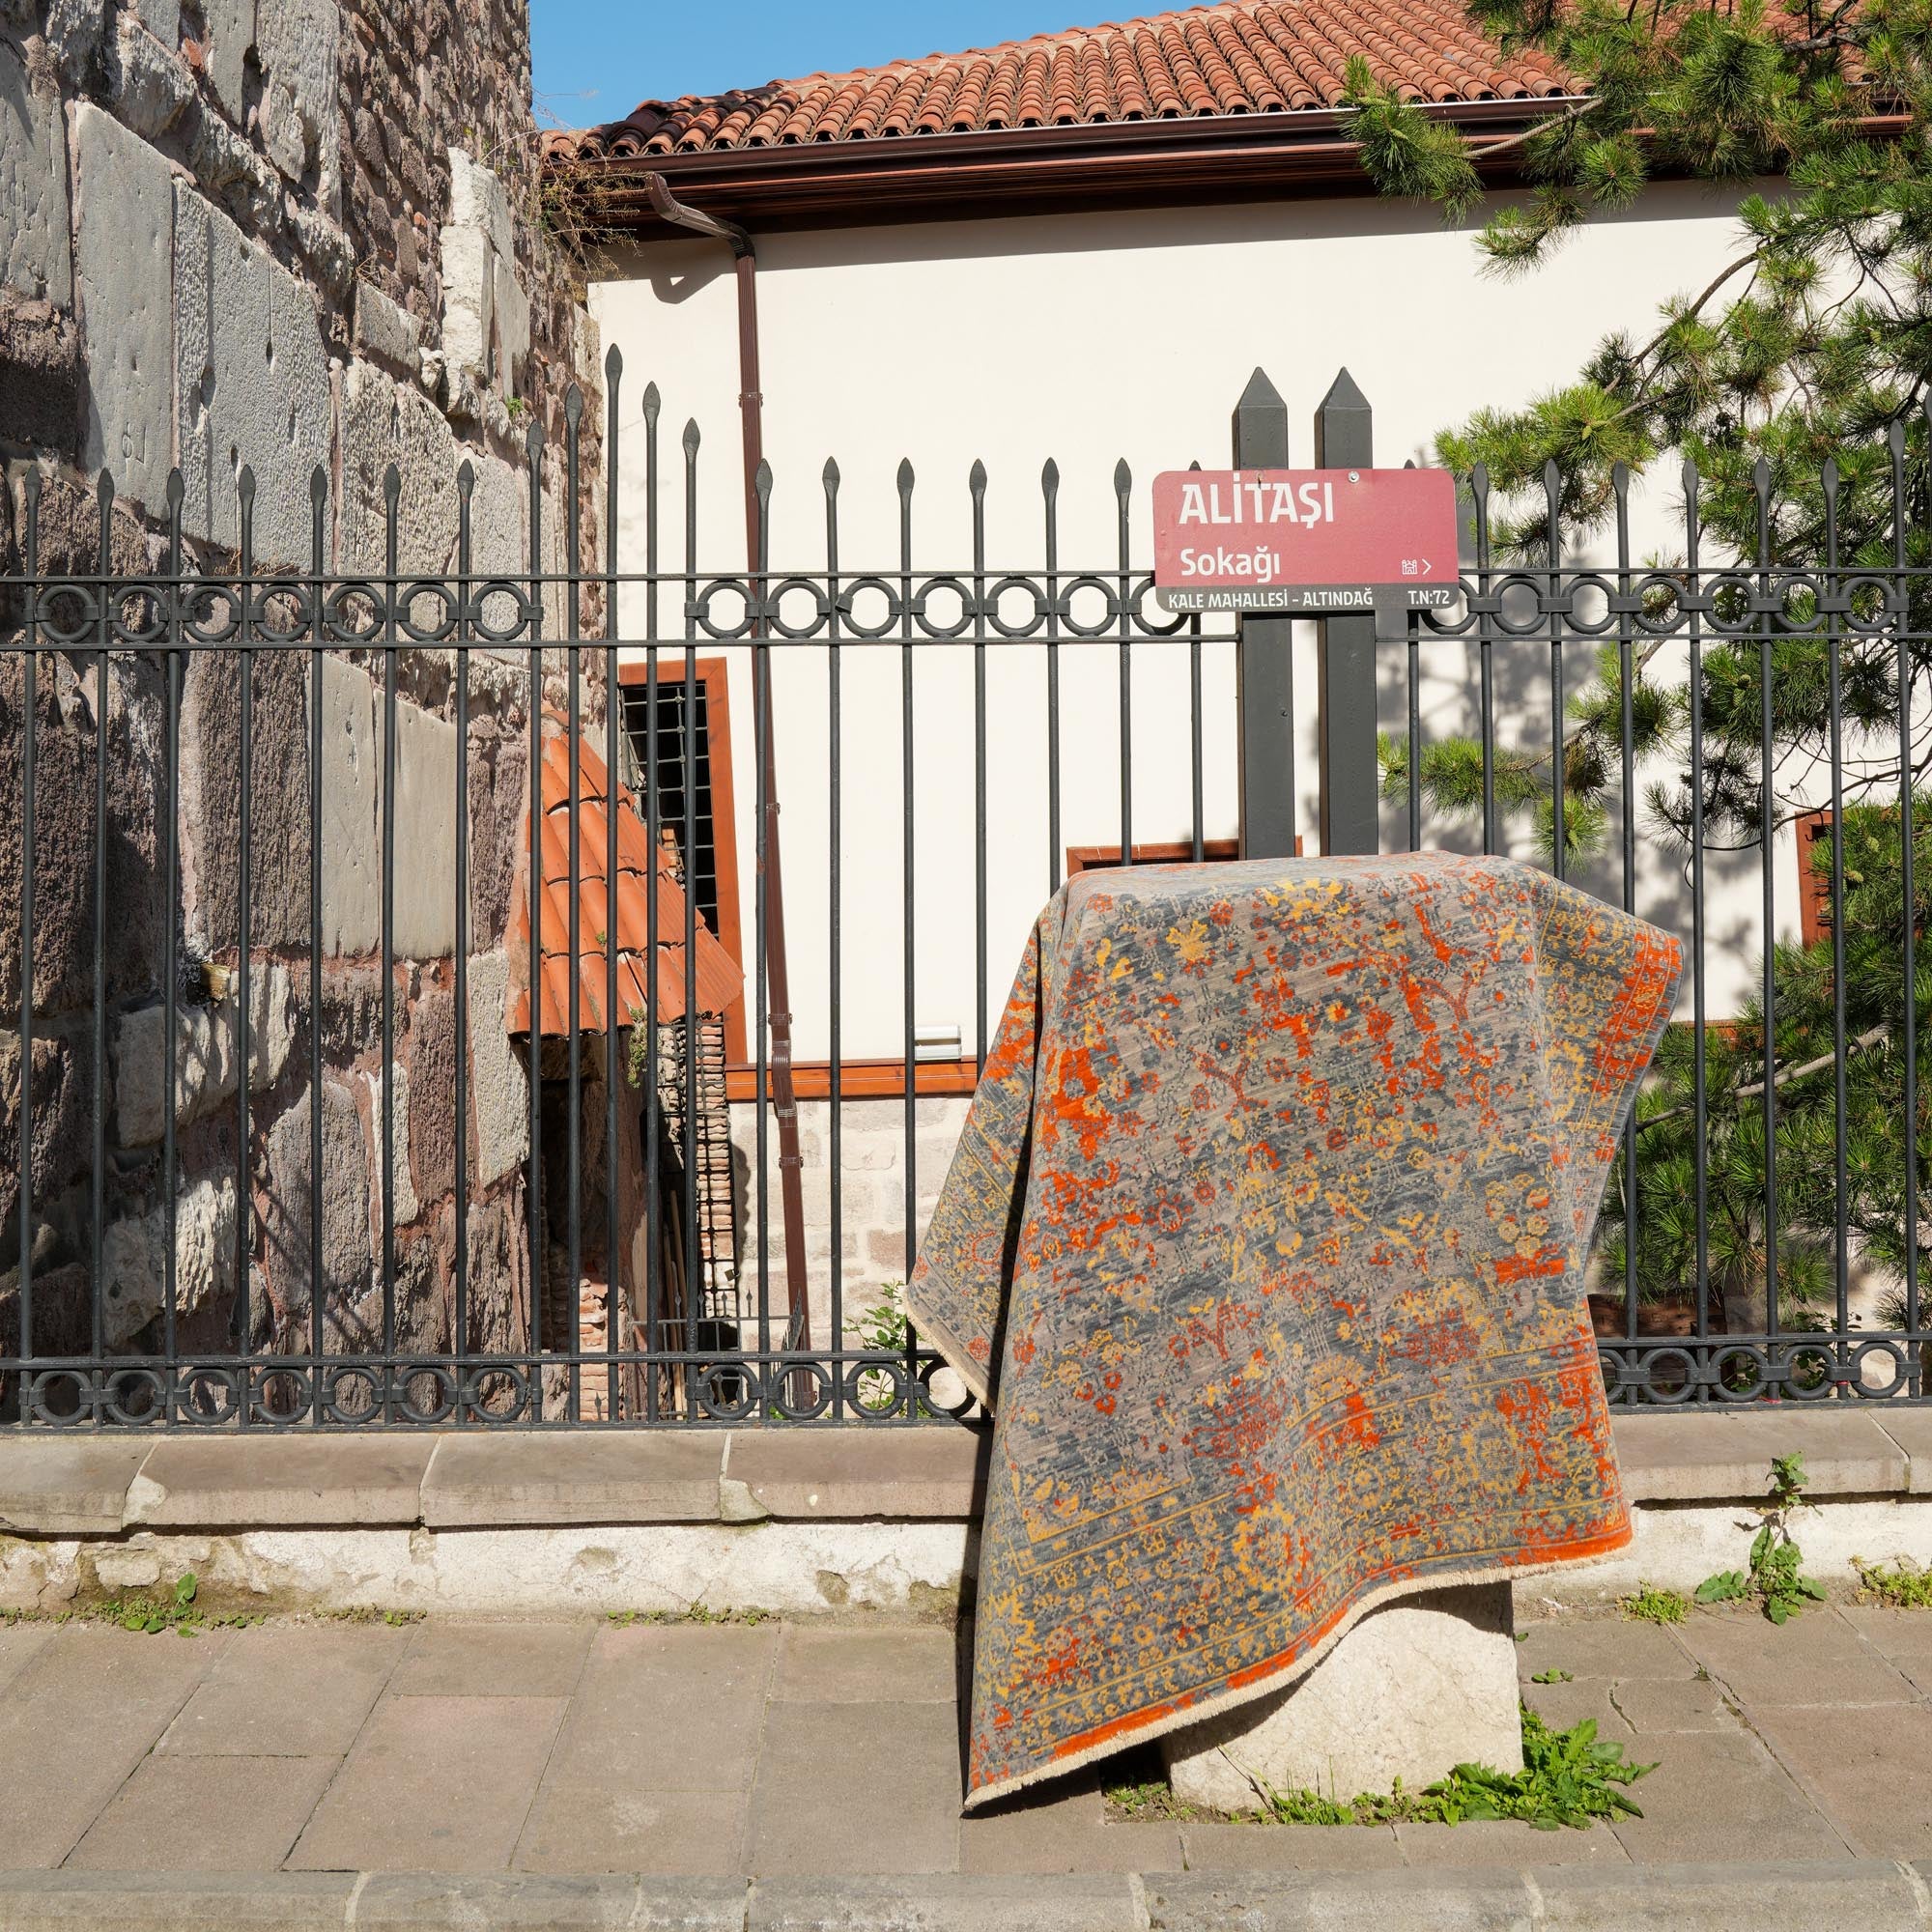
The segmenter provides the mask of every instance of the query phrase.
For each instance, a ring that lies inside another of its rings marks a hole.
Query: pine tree
[[[1472,0],[1472,14],[1504,48],[1540,48],[1574,75],[1576,101],[1501,140],[1466,136],[1377,81],[1364,59],[1350,62],[1351,132],[1383,192],[1432,200],[1460,221],[1483,199],[1483,168],[1513,150],[1529,190],[1487,215],[1474,242],[1492,273],[1525,276],[1591,217],[1627,208],[1657,177],[1697,178],[1737,193],[1737,234],[1699,286],[1671,298],[1648,335],[1609,334],[1572,380],[1521,407],[1482,409],[1436,439],[1439,460],[1487,493],[1497,556],[1547,564],[1551,504],[1566,541],[1602,534],[1631,479],[1660,469],[1695,500],[1702,568],[1932,564],[1926,414],[1932,399],[1932,0]],[[1838,1103],[1833,1028],[1841,984],[1845,1003],[1846,1215],[1861,1259],[1902,1282],[1908,1246],[1932,1241],[1932,1199],[1918,1200],[1932,1151],[1932,1065],[1918,1065],[1931,1021],[1932,957],[1915,956],[1915,998],[1904,994],[1905,935],[1926,933],[1932,797],[1916,803],[1914,917],[1905,918],[1901,798],[1932,762],[1932,584],[1914,578],[1903,625],[1826,627],[1802,590],[1771,637],[1707,638],[1695,697],[1703,745],[1701,797],[1693,797],[1687,750],[1693,692],[1648,676],[1657,642],[1640,638],[1631,655],[1631,752],[1668,776],[1646,785],[1643,834],[1686,847],[1698,810],[1706,847],[1752,848],[1803,809],[1833,751],[1832,695],[1841,707],[1843,871],[1833,881],[1831,840],[1813,853],[1845,903],[1838,942],[1775,950],[1776,1023],[1768,1066],[1757,1007],[1707,1037],[1704,1150],[1709,1284],[1737,1325],[1762,1320],[1768,1248],[1775,1238],[1782,1320],[1813,1321],[1835,1285]],[[1673,1029],[1639,1110],[1636,1213],[1626,1222],[1621,1172],[1613,1178],[1603,1230],[1605,1272],[1619,1280],[1629,1240],[1645,1293],[1683,1293],[1695,1277],[1694,1041]],[[1497,810],[1553,848],[1559,784],[1566,855],[1577,859],[1604,841],[1624,758],[1623,659],[1613,647],[1569,704],[1560,749],[1495,747]],[[1431,812],[1466,820],[1481,812],[1481,745],[1460,737],[1422,748],[1419,781]],[[1775,1092],[1776,1212],[1765,1227],[1765,1082]],[[1384,794],[1406,793],[1407,746],[1382,739]],[[1915,1117],[1905,1111],[1908,1035],[1917,1025]],[[1651,593],[1668,618],[1668,556]]]

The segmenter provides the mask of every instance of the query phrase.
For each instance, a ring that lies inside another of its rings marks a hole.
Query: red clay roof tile
[[[645,880],[652,872],[647,828],[629,790],[617,787],[617,881],[614,930],[617,957],[616,1023],[627,1026],[643,1013],[654,987],[659,1020],[675,1021],[685,1013],[685,901],[667,852],[659,855],[656,872],[658,942],[655,973],[646,970],[651,934]],[[538,896],[541,958],[541,1030],[546,1036],[568,1036],[571,936],[570,777],[568,735],[559,724],[546,730],[542,765],[542,890]],[[608,934],[613,931],[606,882],[610,824],[605,762],[584,732],[579,744],[577,907],[578,1023],[584,1032],[602,1032],[609,992]],[[512,980],[504,1024],[511,1035],[528,1033],[529,919],[528,827],[525,823],[505,937]],[[695,1006],[706,1014],[723,1012],[742,994],[743,974],[700,920],[696,927]]]
[[[1575,92],[1573,78],[1546,55],[1522,49],[1504,56],[1455,0],[1312,0],[1287,7],[1270,0],[1219,0],[1217,4],[1043,36],[959,54],[936,54],[842,74],[815,74],[718,96],[644,101],[620,122],[549,136],[552,154],[625,158],[842,140],[895,139],[1018,126],[1077,125],[1199,115],[1298,112],[1340,104],[1346,60],[1360,51],[1382,79],[1409,98],[1444,102],[1550,98]]]

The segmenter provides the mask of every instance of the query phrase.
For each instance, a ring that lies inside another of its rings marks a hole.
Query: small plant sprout
[[[1625,1619],[1663,1626],[1679,1625],[1684,1622],[1690,1608],[1690,1600],[1678,1591],[1640,1582],[1636,1590],[1619,1600],[1619,1606]]]
[[[1823,1584],[1801,1574],[1802,1554],[1790,1532],[1790,1520],[1805,1504],[1802,1501],[1805,1479],[1802,1455],[1795,1453],[1773,1460],[1766,1502],[1756,1505],[1760,1525],[1750,1547],[1747,1570],[1719,1572],[1697,1587],[1696,1600],[1702,1604],[1756,1600],[1769,1621],[1781,1626],[1808,1601],[1821,1601],[1825,1595]]]

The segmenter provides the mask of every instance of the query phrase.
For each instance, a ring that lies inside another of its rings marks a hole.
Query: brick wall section
[[[842,1311],[848,1341],[858,1319],[907,1274],[904,1103],[895,1099],[846,1099],[840,1107],[839,1192]],[[831,1185],[831,1103],[808,1100],[798,1106],[809,1287],[814,1345],[830,1343]],[[914,1225],[923,1234],[946,1176],[970,1104],[965,1096],[920,1098],[915,1103]],[[734,1160],[746,1235],[740,1290],[742,1317],[747,1325],[755,1321],[757,1289],[756,1108],[747,1102],[731,1106]],[[768,1125],[766,1158],[771,1248],[770,1292],[774,1314],[788,1307],[776,1125]]]

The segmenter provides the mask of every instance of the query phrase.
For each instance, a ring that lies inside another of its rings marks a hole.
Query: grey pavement
[[[1789,1870],[1795,1926],[1836,1917],[1853,1886],[1873,1924],[1872,1888],[1932,1926],[1932,1896],[1911,1861],[1932,1860],[1932,1614],[1826,1605],[1778,1630],[1747,1613],[1699,1613],[1674,1631],[1577,1612],[1531,1625],[1519,1648],[1525,1697],[1556,1724],[1589,1716],[1655,1771],[1633,1789],[1646,1816],[1574,1833],[1501,1824],[1327,1828],[1110,1816],[1102,1775],[1078,1776],[987,1814],[961,1819],[957,1642],[950,1630],[872,1624],[680,1624],[432,1620],[408,1627],[291,1619],[181,1638],[80,1623],[0,1626],[0,1663],[16,1748],[0,1826],[0,1929],[43,1923],[58,1899],[74,1926],[128,1874],[194,1899],[207,1923],[282,1924],[343,1910],[327,1875],[357,1875],[356,1925],[412,1883],[448,1900],[540,1879],[611,1923],[701,1923],[713,1905],[746,1924],[750,1898],[803,1927],[827,1885],[851,1899],[952,1898],[967,1923],[1021,1923],[1055,1897],[1100,1925],[1125,1897],[1138,1926],[1207,1924],[1246,1897],[1231,1923],[1329,1923],[1282,1916],[1319,1896],[1381,1897],[1374,1886],[1457,1885],[1477,1924],[1617,1923],[1548,1908],[1548,1896],[1644,1897],[1689,1871]],[[211,1907],[207,1888],[236,1899],[283,1897],[275,1912]],[[1520,1918],[1517,1876],[1528,1868],[1546,1904]],[[652,1917],[681,1883],[694,1918]],[[839,1923],[895,1923],[884,1905]]]

